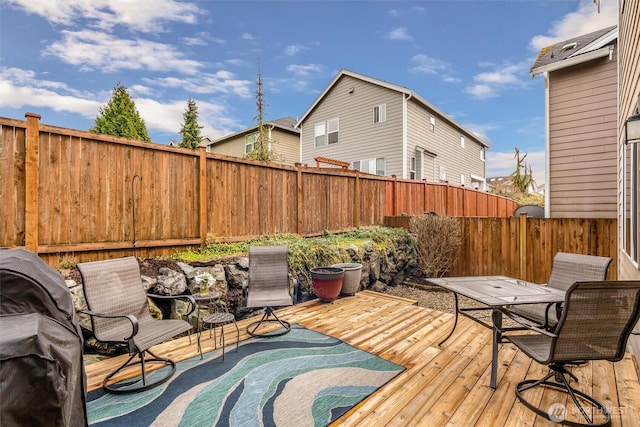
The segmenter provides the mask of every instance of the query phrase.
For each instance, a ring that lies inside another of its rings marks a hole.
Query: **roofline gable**
[[[251,127],[246,128],[236,132],[216,139],[211,141],[207,146],[213,146],[226,141],[243,135],[247,135],[257,131],[259,126],[257,124]],[[299,134],[299,130],[281,124],[276,121],[267,121],[262,124],[269,126],[272,126],[272,128],[277,128],[289,133],[295,134]]]

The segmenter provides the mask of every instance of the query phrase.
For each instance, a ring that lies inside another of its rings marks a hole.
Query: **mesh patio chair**
[[[290,331],[290,323],[279,318],[273,310],[277,307],[289,306],[294,304],[294,297],[297,292],[297,280],[291,279],[293,283],[293,290],[290,284],[290,276],[288,270],[288,246],[252,246],[249,250],[249,267],[248,280],[243,286],[243,292],[246,296],[246,308],[264,308],[265,312],[261,319],[248,325],[247,332],[252,336],[266,337],[284,335]],[[278,324],[283,328],[260,333],[259,328],[270,323]]]
[[[522,381],[516,385],[516,395],[524,405],[546,419],[574,426],[587,425],[605,426],[610,424],[610,414],[605,406],[584,392],[578,390],[570,385],[569,380],[579,381],[565,366],[578,362],[594,360],[619,361],[624,357],[626,344],[634,326],[640,318],[640,281],[597,281],[595,282],[577,282],[567,290],[562,314],[554,332],[533,327],[525,334],[511,335],[507,334],[506,338],[534,360],[550,368],[550,372],[542,379]],[[548,408],[539,408],[530,401],[534,399],[539,403],[539,394],[531,390],[537,387],[547,387],[567,393],[579,412],[587,423],[564,419],[565,413],[557,413]],[[598,380],[594,377],[594,389]]]
[[[554,256],[551,272],[547,286],[565,291],[574,283],[578,281],[600,281],[606,279],[608,269],[613,258],[560,252]],[[545,328],[552,329],[557,323],[560,316],[562,304],[523,304],[507,308],[510,313],[520,316]]]
[[[78,264],[84,286],[84,293],[89,310],[84,312],[91,317],[94,336],[98,341],[108,343],[123,343],[127,345],[130,357],[124,364],[106,376],[102,383],[105,391],[113,393],[127,393],[138,392],[152,388],[168,380],[175,371],[175,362],[169,359],[159,357],[150,351],[150,347],[165,341],[191,329],[191,324],[184,320],[156,320],[151,316],[146,294],[143,287],[138,261],[134,256],[118,259],[99,261]],[[141,370],[141,383],[137,380],[133,380],[125,386],[118,386],[109,383],[113,377],[127,367],[138,364]],[[159,364],[170,368],[168,372],[161,374],[151,381],[147,380],[147,363]],[[167,296],[152,295],[154,298],[185,299],[189,305],[187,316],[195,309],[195,301],[191,295]],[[152,357],[145,359],[145,353]],[[137,355],[139,360],[132,362]]]

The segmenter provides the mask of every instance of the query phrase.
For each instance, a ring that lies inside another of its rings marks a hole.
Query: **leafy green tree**
[[[112,97],[105,107],[100,108],[100,113],[89,131],[93,133],[104,134],[149,142],[151,141],[144,121],[140,116],[133,101],[130,97],[126,87],[119,83],[117,83],[113,90]]]
[[[273,144],[276,141],[269,141],[269,133],[267,127],[264,123],[266,105],[264,101],[263,82],[261,72],[259,67],[256,85],[256,104],[257,112],[254,119],[258,124],[257,131],[253,134],[254,140],[254,150],[249,153],[247,153],[245,157],[255,160],[261,160],[269,162],[278,161],[277,156],[273,150],[269,148],[269,143]]]
[[[195,100],[189,98],[187,107],[183,115],[183,124],[180,133],[182,136],[182,141],[179,145],[184,148],[189,148],[194,150],[198,148],[203,138],[202,137],[200,132],[203,127],[198,124],[198,109]]]

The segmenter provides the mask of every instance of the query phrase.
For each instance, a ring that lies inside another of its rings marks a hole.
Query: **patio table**
[[[455,317],[453,327],[449,333],[438,345],[442,345],[453,333],[457,325],[459,315],[463,315],[493,330],[493,342],[490,386],[495,390],[497,379],[498,357],[498,346],[502,341],[502,311],[504,307],[523,304],[548,303],[558,303],[564,301],[565,291],[505,276],[469,276],[463,277],[431,278],[427,280],[431,283],[451,291],[454,295],[455,301]],[[492,325],[491,325],[469,314],[470,311],[491,310]],[[480,307],[459,307],[458,295],[463,295],[484,305]]]

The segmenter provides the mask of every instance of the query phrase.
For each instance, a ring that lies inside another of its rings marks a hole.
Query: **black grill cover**
[[[0,250],[0,425],[4,427],[13,426],[86,426],[85,384],[83,358],[83,338],[76,316],[70,292],[62,276],[32,252],[20,249]]]

